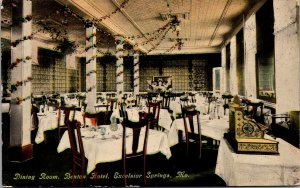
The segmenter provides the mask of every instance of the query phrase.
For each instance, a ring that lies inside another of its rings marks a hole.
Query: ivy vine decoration
[[[63,54],[64,55],[72,54],[72,53],[76,52],[77,45],[76,47],[75,41],[71,41],[71,40],[67,38],[63,38],[54,49],[55,50]]]

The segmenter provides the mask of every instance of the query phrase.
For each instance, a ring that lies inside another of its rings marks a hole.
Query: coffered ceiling
[[[109,17],[101,21],[99,27],[103,30],[113,34],[111,35],[120,34],[126,36],[139,35],[143,37],[126,41],[132,44],[138,44],[141,51],[148,52],[151,48],[155,48],[148,54],[173,53],[177,54],[182,53],[204,53],[219,52],[221,47],[236,33],[243,23],[243,19],[261,7],[266,0],[129,0],[124,7],[118,12],[111,15],[125,0],[55,0],[58,4],[54,4],[53,0],[33,0],[33,14],[40,15],[49,15],[51,11],[55,13],[55,6],[65,5],[78,14],[87,19],[98,19],[109,14]],[[162,38],[163,34],[157,35],[156,39],[143,45],[142,43],[150,40],[151,36],[146,34],[157,30],[170,22],[169,14],[178,16],[179,20],[179,36],[171,30]],[[69,34],[77,39],[80,44],[85,45],[85,31],[82,23],[74,18],[69,20]],[[114,47],[113,36],[108,36],[100,32],[99,36],[103,42],[98,45],[103,48]],[[176,43],[178,37],[184,43],[180,51],[177,47],[170,50]],[[58,20],[59,16],[55,15],[53,20]]]

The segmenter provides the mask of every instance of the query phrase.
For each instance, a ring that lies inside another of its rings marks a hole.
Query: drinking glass
[[[106,127],[100,127],[100,133],[102,136],[102,140],[106,139],[105,138],[105,136],[104,136],[106,133]]]

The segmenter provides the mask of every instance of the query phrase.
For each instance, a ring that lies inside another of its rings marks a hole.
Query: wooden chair
[[[167,109],[169,112],[169,109],[171,97],[169,94],[164,94],[163,97],[162,104],[161,108],[163,109]]]
[[[157,128],[155,129],[159,130],[159,126],[158,124],[159,120],[159,116],[160,112],[161,101],[157,101],[159,102],[149,102],[148,105],[148,113],[151,118],[151,123],[150,128]]]
[[[247,111],[246,114],[248,114],[249,118],[254,119],[258,122],[261,123],[265,123],[263,122],[264,120],[264,116],[263,112],[264,104],[263,102],[252,102],[251,100],[243,99],[246,101],[244,101],[247,107]],[[257,108],[260,107],[260,115],[257,115]],[[253,107],[252,108],[250,111],[249,107]]]
[[[137,94],[136,97],[136,102],[135,106],[139,106],[142,100],[146,100],[147,102],[148,94]]]
[[[67,121],[71,119],[72,120],[74,120],[75,116],[75,107],[71,106],[59,106],[58,109],[58,136],[59,140],[60,140],[62,133],[61,131],[63,130],[67,130]],[[62,113],[64,114],[64,118],[63,125],[60,124],[61,120],[62,116],[61,118]],[[70,118],[70,115],[72,111],[73,113],[73,117]]]
[[[126,110],[126,105],[121,103],[120,108],[120,114],[123,119],[122,124],[123,128],[122,147],[122,156],[123,164],[124,180],[125,186],[127,186],[126,167],[126,159],[141,156],[143,157],[143,181],[144,187],[146,184],[146,165],[147,145],[148,141],[149,129],[151,122],[149,119],[148,114],[144,112],[140,112],[139,115],[139,122],[133,122],[128,120],[128,118]],[[126,151],[127,147],[126,146],[126,141],[127,137],[126,135],[127,129],[131,129],[133,138],[132,139],[132,153],[128,154]],[[140,136],[141,135],[140,133],[143,127],[145,127],[144,132],[145,130],[145,134],[142,151],[138,152],[138,148]]]
[[[60,98],[61,100],[60,104],[61,106],[65,106],[66,104],[65,99],[62,95]]]
[[[59,103],[55,102],[57,103],[54,102],[54,103],[49,102],[47,105],[48,105],[48,108],[52,108],[53,112],[54,111],[58,110],[59,106]]]
[[[111,98],[107,100],[109,102],[107,102],[110,106],[110,110],[111,112],[115,109],[117,108],[117,99],[115,98]]]
[[[76,121],[67,121],[67,125],[69,138],[72,154],[72,175],[74,176],[77,168],[78,169],[79,169],[81,174],[80,179],[80,185],[83,186],[84,186],[84,180],[87,176],[86,172],[87,160],[85,157],[85,153],[82,140],[80,128],[80,123]],[[72,183],[74,183],[74,179],[72,179]]]
[[[195,94],[193,93],[189,93],[188,96],[189,94],[190,102],[195,103],[196,103]]]
[[[152,101],[153,98],[157,98],[158,94],[157,92],[148,92],[147,97],[147,99],[148,103]]]
[[[101,104],[93,106],[95,107],[95,112],[103,115],[103,122],[100,123],[102,124],[108,124],[108,115],[109,117],[108,110],[110,105],[108,104]],[[101,112],[101,108],[103,109],[104,107],[105,111],[102,110]]]
[[[223,109],[224,107],[224,116],[226,113],[226,109],[229,109],[229,103],[230,101],[233,97],[231,94],[229,95],[222,95],[222,99],[224,100]]]
[[[184,116],[183,115],[184,107],[185,109],[188,105],[189,107],[189,101],[188,96],[181,96],[180,99],[181,113],[182,113],[180,117]]]
[[[82,126],[86,127],[86,118],[90,119],[91,123],[91,126],[97,126],[99,120],[100,114],[100,112],[96,113],[93,113],[85,112],[81,115],[83,115],[83,123],[84,125]]]
[[[211,109],[209,108],[211,108],[211,104],[212,102],[216,102],[218,98],[211,95],[209,95],[207,99],[208,101],[208,112],[207,113],[209,114]]]
[[[186,139],[186,147],[187,157],[189,154],[189,148],[190,138],[192,138],[197,142],[199,151],[199,158],[201,158],[202,143],[201,132],[200,120],[199,115],[200,117],[200,112],[196,110],[192,110],[192,111],[185,109],[184,108],[183,113],[184,127],[184,131]],[[193,118],[196,116],[197,120],[197,125],[198,133],[195,133],[194,130],[195,130]],[[187,119],[188,119],[191,132],[189,134],[188,129]]]

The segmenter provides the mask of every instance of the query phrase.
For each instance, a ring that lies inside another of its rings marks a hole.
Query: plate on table
[[[46,116],[46,114],[44,113],[37,113],[38,116]]]

